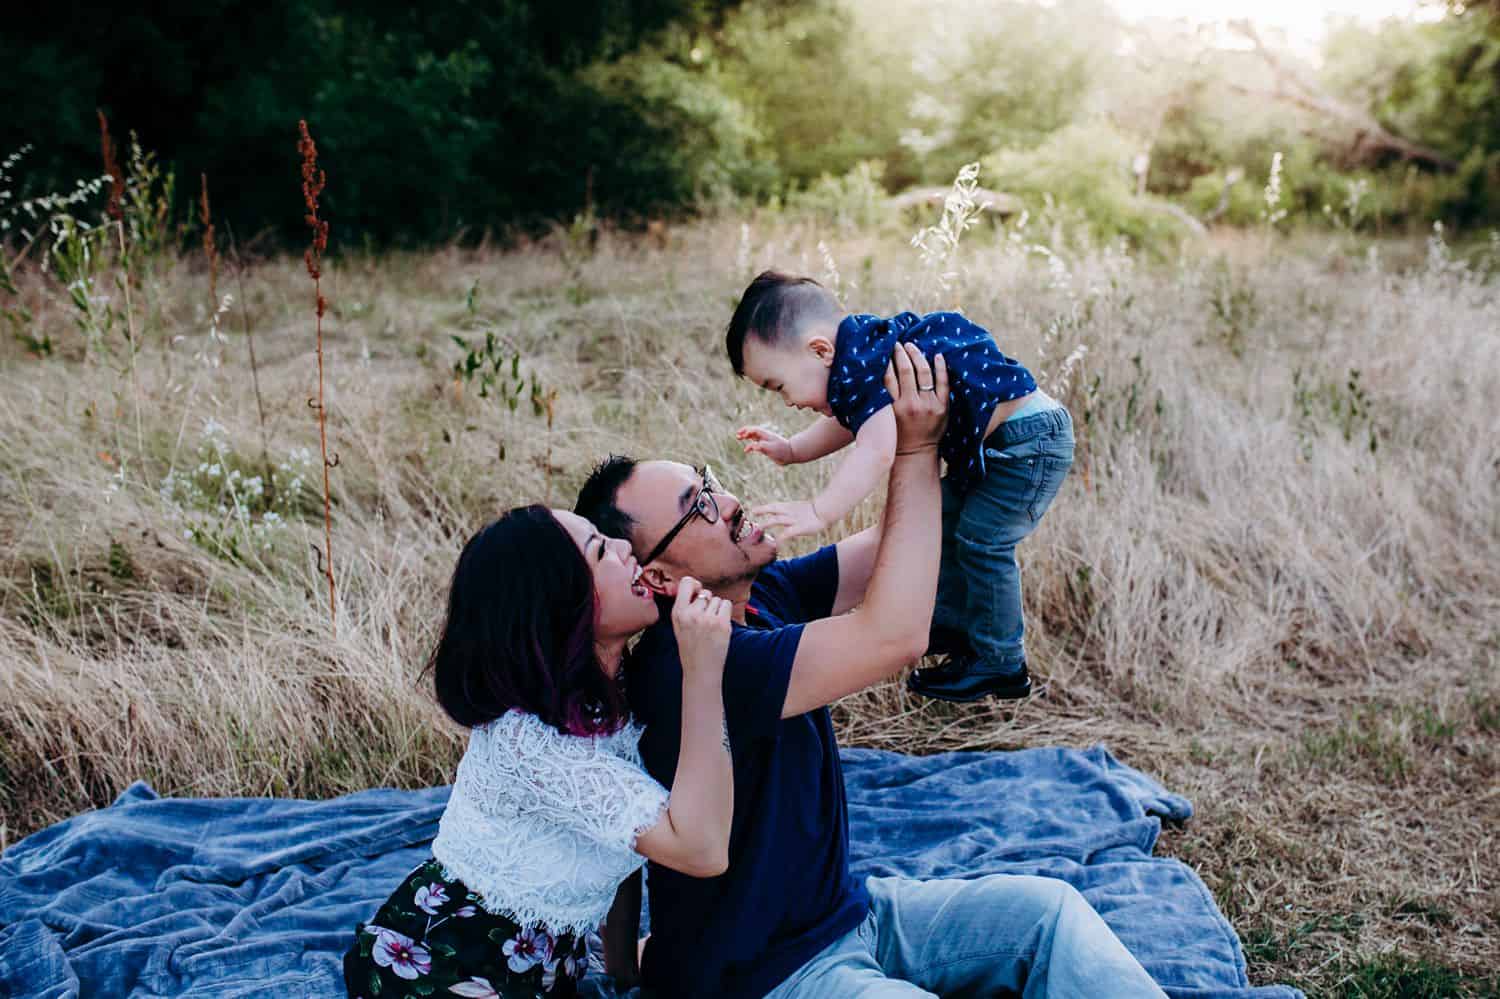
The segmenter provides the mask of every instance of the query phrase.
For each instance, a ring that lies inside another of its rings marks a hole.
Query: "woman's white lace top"
[[[528,927],[540,923],[550,932],[579,934],[595,929],[605,917],[620,883],[642,865],[645,859],[634,851],[635,837],[658,822],[667,806],[669,792],[645,772],[638,753],[641,728],[630,723],[614,734],[591,737],[564,735],[532,714],[514,711],[472,731],[431,851],[447,873],[481,896],[484,909]]]

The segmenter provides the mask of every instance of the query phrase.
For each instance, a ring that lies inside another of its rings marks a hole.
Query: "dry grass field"
[[[944,290],[897,232],[830,236],[785,221],[707,222],[641,239],[605,232],[597,243],[563,232],[523,248],[335,258],[323,274],[337,635],[332,634],[321,567],[322,523],[311,283],[297,258],[275,258],[218,274],[219,311],[199,256],[141,258],[127,286],[101,270],[88,321],[53,279],[25,271],[16,278],[30,336],[54,347],[41,359],[10,338],[0,347],[0,846],[148,780],[164,794],[329,796],[373,786],[447,783],[463,744],[416,682],[459,544],[485,517],[524,500],[569,505],[590,464],[611,450],[712,462],[729,488],[752,502],[804,496],[829,464],[784,470],[741,454],[732,432],[746,421],[799,426],[772,396],[732,380],[720,336],[737,292],[768,264],[828,278],[859,311],[954,305],[985,325],[1073,408],[1080,445],[1074,476],[1023,555],[1032,665],[1044,687],[1026,703],[956,706],[917,701],[896,683],[844,701],[835,710],[845,743],[913,751],[1100,743],[1194,801],[1198,814],[1157,848],[1197,868],[1244,939],[1253,982],[1292,981],[1317,996],[1497,995],[1500,944],[1500,304],[1493,249],[1460,264],[1441,243],[1365,244],[1221,235],[1168,262],[1103,249],[1055,257],[987,232],[966,237]],[[844,526],[853,531],[879,515],[870,502]]]

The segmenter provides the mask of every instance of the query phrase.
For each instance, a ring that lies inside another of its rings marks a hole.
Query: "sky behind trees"
[[[1247,17],[1263,25],[1283,28],[1300,41],[1313,41],[1322,35],[1328,18],[1354,18],[1371,21],[1392,17],[1431,20],[1441,17],[1442,6],[1411,0],[1110,0],[1126,18],[1157,17],[1179,17],[1202,21]]]

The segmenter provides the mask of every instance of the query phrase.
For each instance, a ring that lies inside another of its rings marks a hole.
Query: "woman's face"
[[[639,581],[640,570],[628,542],[599,534],[588,520],[570,511],[554,509],[551,513],[567,531],[587,562],[592,572],[597,604],[596,641],[603,642],[631,636],[657,621],[659,612],[650,590]]]

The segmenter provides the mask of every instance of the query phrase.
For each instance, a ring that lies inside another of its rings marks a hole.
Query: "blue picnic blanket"
[[[407,873],[425,859],[449,790],[445,787],[413,791],[374,789],[331,800],[162,798],[138,781],[107,808],[77,816],[34,834],[0,854],[0,997],[335,997],[344,995],[340,962],[357,921],[368,917]],[[843,750],[856,873],[916,877],[967,877],[1000,872],[1060,877],[1078,887],[1173,999],[1294,999],[1302,994],[1282,986],[1249,989],[1239,942],[1195,872],[1176,860],[1151,856],[1162,820],[1183,821],[1192,814],[1190,803],[1097,747],[1085,751],[1050,749],[914,757],[870,750]],[[594,976],[587,988],[595,996],[609,992]]]

